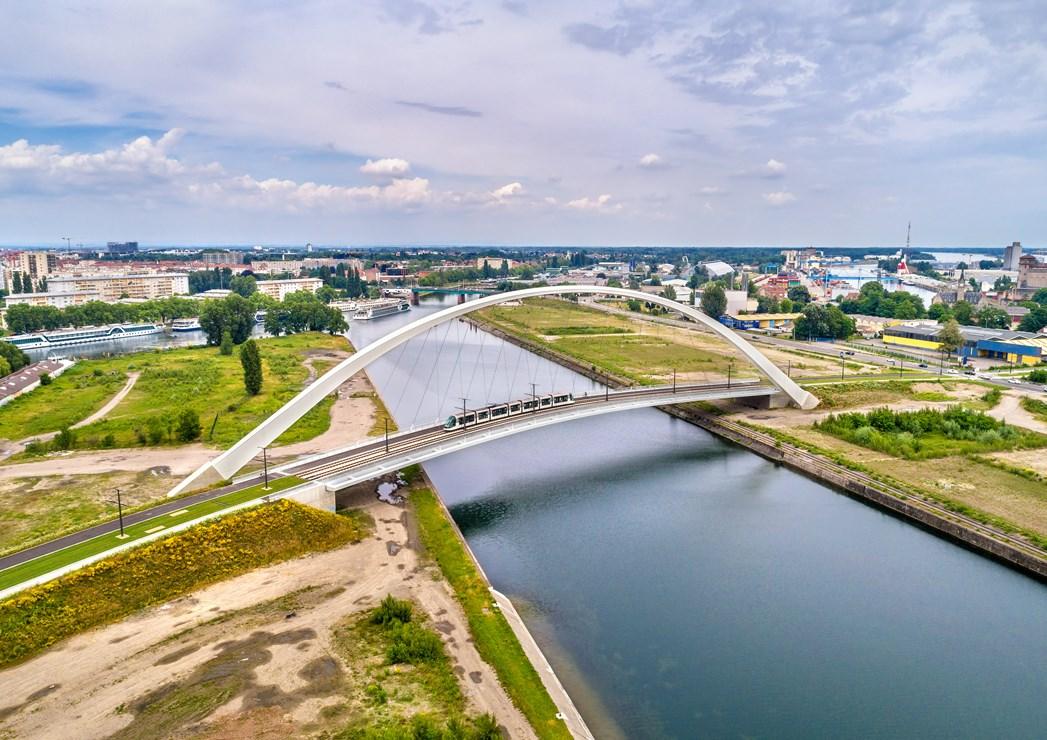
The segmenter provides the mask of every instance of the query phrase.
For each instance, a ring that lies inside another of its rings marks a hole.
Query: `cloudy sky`
[[[912,219],[914,244],[1047,245],[1047,4],[1040,0],[975,2],[844,0],[624,3],[505,0],[500,2],[202,0],[106,2],[7,2],[0,16],[0,244],[137,239],[145,243],[516,244],[896,244]]]

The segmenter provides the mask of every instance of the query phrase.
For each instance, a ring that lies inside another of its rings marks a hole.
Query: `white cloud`
[[[405,177],[410,171],[410,163],[404,159],[396,158],[382,158],[384,159],[373,160],[369,159],[359,169],[360,173],[389,177]]]
[[[639,161],[639,166],[646,169],[658,169],[666,166],[665,160],[659,155],[655,153],[648,153],[641,157]]]
[[[776,192],[764,193],[762,197],[770,206],[778,207],[786,205],[795,201],[796,197],[793,193],[785,191],[778,191]]]
[[[612,196],[609,194],[602,194],[594,198],[584,197],[569,201],[565,207],[577,210],[609,212],[621,210],[622,206],[620,203],[612,204]]]
[[[717,186],[705,186],[700,189],[700,194],[708,196],[722,195],[726,193],[721,187]]]
[[[768,177],[780,177],[784,175],[787,169],[786,164],[773,158],[768,160],[765,166],[765,172]]]
[[[384,186],[338,186],[273,178],[258,180],[248,174],[207,183],[194,183],[188,186],[188,192],[197,200],[211,204],[218,203],[248,208],[281,208],[292,212],[311,209],[344,210],[357,206],[379,206],[413,208],[431,202],[434,197],[426,178],[399,178]]]
[[[184,136],[184,131],[176,128],[169,131],[155,141],[148,136],[141,136],[117,148],[113,148],[94,153],[65,153],[59,145],[33,145],[23,138],[5,146],[0,146],[0,176],[4,172],[17,172],[20,177],[33,177],[38,183],[54,185],[104,184],[109,181],[138,182],[149,179],[166,180],[192,172],[220,170],[216,164],[200,168],[186,167],[182,162],[168,156],[168,150],[174,147]]]
[[[504,202],[516,196],[524,194],[525,190],[522,184],[518,182],[513,182],[496,189],[490,194],[499,202]]]

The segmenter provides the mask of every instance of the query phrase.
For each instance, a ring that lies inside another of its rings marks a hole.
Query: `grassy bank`
[[[453,589],[468,619],[471,634],[480,655],[496,672],[505,690],[541,738],[569,738],[570,734],[561,720],[555,719],[557,709],[509,625],[500,612],[491,608],[492,598],[486,583],[465,549],[434,493],[427,489],[416,489],[409,496],[418,521],[421,540],[427,552],[437,563]]]
[[[345,337],[314,333],[267,339],[258,343],[262,355],[264,380],[260,395],[246,396],[238,353],[223,357],[215,347],[198,347],[133,354],[104,359],[82,361],[51,383],[9,403],[0,416],[0,438],[15,439],[59,430],[88,417],[124,386],[129,372],[140,372],[139,380],[125,399],[102,420],[76,431],[73,448],[88,449],[150,445],[179,444],[176,433],[177,417],[186,407],[197,411],[202,425],[201,441],[223,448],[235,442],[302,389],[309,372],[302,363],[311,350],[352,350]],[[329,427],[330,398],[309,412],[278,440],[282,444],[311,439]]]
[[[635,321],[627,317],[611,314],[568,301],[552,299],[532,299],[518,306],[495,306],[478,312],[479,319],[522,339],[547,346],[577,361],[639,384],[661,384],[675,372],[679,375],[700,378],[725,376],[732,361],[735,378],[751,375],[748,364],[726,343],[706,334]]]
[[[72,635],[118,620],[136,611],[243,572],[310,552],[329,550],[363,538],[364,532],[354,521],[284,500],[232,515],[112,557],[50,583],[35,587],[0,603],[0,667],[20,661]]]

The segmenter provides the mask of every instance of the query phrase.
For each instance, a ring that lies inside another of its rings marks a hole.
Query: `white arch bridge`
[[[732,345],[765,376],[766,382],[698,385],[633,389],[580,398],[570,405],[510,417],[503,420],[449,432],[438,426],[391,435],[389,441],[367,442],[342,449],[322,452],[281,468],[281,472],[328,481],[331,488],[340,488],[416,463],[519,432],[568,420],[629,409],[694,401],[784,394],[791,403],[805,409],[815,408],[819,400],[790,379],[754,346],[730,329],[695,308],[667,298],[625,288],[563,285],[533,288],[488,296],[441,310],[395,330],[344,360],[308,386],[233,446],[195,471],[171,491],[171,495],[231,478],[321,400],[374,361],[430,329],[485,307],[532,297],[572,294],[607,295],[659,304],[702,325]]]

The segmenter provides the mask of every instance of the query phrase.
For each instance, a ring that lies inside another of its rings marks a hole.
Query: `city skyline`
[[[816,4],[786,11],[770,4],[648,7],[521,3],[445,5],[405,1],[356,5],[351,15],[331,3],[148,7],[107,2],[87,12],[46,3],[9,11],[0,104],[0,242],[15,244],[137,239],[145,244],[453,244],[599,246],[722,244],[878,246],[904,243],[905,223],[914,221],[914,245],[1001,246],[1018,239],[1032,248],[1047,242],[1045,151],[1047,51],[1042,41],[1047,12],[1037,4]]]

